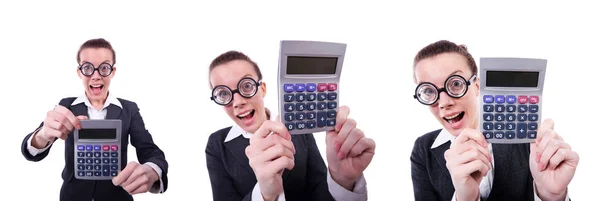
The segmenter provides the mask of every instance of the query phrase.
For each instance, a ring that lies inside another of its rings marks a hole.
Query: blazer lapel
[[[107,112],[106,119],[119,119],[121,114],[122,110],[121,108],[115,105],[111,104],[107,107]]]
[[[87,106],[83,103],[78,103],[80,104],[72,105],[70,108],[74,116],[79,116],[81,115],[85,116],[89,118],[88,114],[88,110]]]
[[[446,167],[446,161],[444,155],[445,151],[449,149],[450,147],[451,142],[449,141],[431,150],[436,159],[436,160],[443,171],[446,176],[450,177],[450,174]]]
[[[235,160],[240,163],[242,168],[243,167],[252,175],[254,175],[254,171],[250,168],[249,164],[249,160],[245,153],[245,149],[249,144],[249,140],[247,140],[241,135],[234,139],[223,144],[228,148],[226,149],[231,150],[233,156],[234,156]],[[232,159],[227,159],[230,160]]]

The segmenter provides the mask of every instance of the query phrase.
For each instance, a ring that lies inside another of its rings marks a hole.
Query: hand
[[[294,159],[295,149],[291,140],[291,136],[283,123],[275,121],[265,121],[253,135],[250,139],[250,145],[245,149],[246,154],[249,159],[249,163],[255,174],[264,200],[269,201],[274,199],[283,192],[283,187],[282,174],[284,169],[290,170],[295,166]]]
[[[85,116],[79,116],[75,117],[71,111],[65,107],[58,104],[52,111],[48,111],[42,127],[33,137],[32,142],[33,146],[39,149],[45,147],[50,141],[54,141],[55,138],[59,138],[63,140],[67,139],[68,135],[75,129],[81,129],[81,126],[79,120],[84,120],[88,118]]]
[[[120,186],[130,194],[132,195],[140,193],[144,193],[150,190],[152,186],[159,178],[158,174],[151,166],[147,165],[140,165],[139,163],[132,161],[127,164],[127,165],[117,176],[112,179],[113,184],[116,186]]]
[[[450,173],[453,184],[455,188],[455,193],[456,199],[460,201],[471,200],[476,200],[479,196],[479,185],[483,178],[491,168],[491,164],[492,158],[488,148],[488,144],[481,132],[471,129],[465,128],[454,141],[444,155],[446,162],[446,166]]]
[[[353,191],[353,187],[356,181],[371,162],[374,155],[376,145],[374,140],[365,137],[364,133],[360,129],[356,128],[356,121],[348,117],[350,110],[347,106],[342,106],[337,110],[335,130],[326,132],[326,154],[330,173],[334,181],[350,191]]]
[[[546,119],[538,129],[536,141],[530,144],[530,161],[529,159],[530,168],[535,184],[538,196],[543,200],[565,200],[568,185],[574,176],[579,160],[579,156],[576,152],[572,151],[570,145],[564,142],[562,138],[554,130],[554,121],[550,119]]]

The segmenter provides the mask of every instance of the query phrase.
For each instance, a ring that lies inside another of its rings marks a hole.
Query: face
[[[478,105],[477,98],[479,94],[479,79],[475,79],[468,87],[466,94],[460,98],[453,98],[449,96],[447,92],[440,92],[438,101],[432,105],[428,106],[432,113],[443,126],[447,130],[453,135],[457,137],[464,128],[469,128],[476,129],[478,124]],[[447,79],[452,75],[459,75],[463,77],[468,81],[473,75],[468,65],[465,57],[457,53],[444,53],[430,58],[421,60],[416,64],[415,75],[417,84],[425,82],[429,82],[434,84],[436,88],[443,88]]]
[[[246,98],[237,93],[233,93],[233,99],[229,104],[222,106],[231,119],[244,130],[251,133],[255,133],[262,123],[267,120],[264,105],[264,101],[263,99],[266,93],[266,83],[261,83],[258,87],[256,94],[252,97]],[[258,77],[253,67],[248,61],[236,60],[215,67],[210,73],[210,82],[213,88],[217,86],[222,85],[229,87],[232,91],[238,89],[238,83],[244,78],[251,78],[258,82]]]
[[[103,48],[84,48],[80,53],[80,61],[79,65],[83,67],[82,69],[100,68],[99,71],[94,71],[92,75],[88,76],[84,75],[80,69],[77,69],[78,75],[82,81],[86,94],[91,102],[100,101],[104,101],[107,97],[111,79],[115,74],[116,69],[114,66],[110,75],[105,77],[100,75],[100,71],[109,72],[106,70],[107,65],[103,63],[110,64],[111,67],[113,63],[113,57],[112,53],[109,49]]]

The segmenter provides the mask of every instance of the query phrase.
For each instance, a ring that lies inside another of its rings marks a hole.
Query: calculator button
[[[318,93],[317,96],[317,100],[319,101],[323,101],[327,99],[327,93]]]
[[[488,113],[484,113],[483,116],[484,121],[492,121],[493,119],[493,114]]]
[[[336,91],[337,89],[337,84],[335,83],[329,83],[328,86],[328,91]]]
[[[118,157],[118,152],[111,152],[111,157]]]
[[[284,94],[284,101],[287,102],[292,102],[294,99],[294,95],[292,94]]]
[[[493,112],[493,106],[488,104],[484,105],[483,108],[484,112]]]
[[[286,112],[290,112],[294,111],[294,104],[292,103],[288,103],[284,104],[284,109]]]
[[[337,106],[337,102],[327,102],[327,108],[330,109],[335,109]]]
[[[506,111],[512,113],[516,111],[516,106],[514,105],[507,105],[506,107]]]
[[[308,102],[310,103],[306,103],[306,109],[310,111],[315,110],[316,108],[316,103],[314,102]]]
[[[316,93],[308,93],[307,96],[307,101],[314,101],[316,98]]]
[[[320,111],[318,112],[317,113],[317,125],[318,127],[322,127],[326,126],[327,121],[326,123],[327,116],[325,115],[327,115],[325,111]]]
[[[95,160],[94,158],[94,164],[101,164],[101,159],[100,158],[96,158]]]
[[[314,92],[316,90],[317,86],[315,83],[308,83],[306,86],[306,91],[309,92]]]
[[[335,118],[336,116],[336,111],[334,110],[331,110],[327,111],[327,117],[330,118]]]
[[[111,171],[117,171],[118,170],[118,166],[116,165],[111,165],[110,167]]]
[[[512,122],[513,120],[514,122],[516,118],[515,114],[507,114],[506,116],[506,120]]]
[[[92,145],[87,145],[86,147],[86,151],[92,151],[93,149]]]
[[[535,131],[532,131],[528,132],[528,137],[531,139],[535,139],[537,135],[537,132]]]
[[[532,122],[528,124],[528,129],[531,130],[537,130],[538,124],[536,122]]]
[[[539,101],[539,100],[538,96],[531,96],[529,99],[529,103],[533,104],[537,104]]]
[[[305,108],[305,104],[303,103],[296,103],[296,110],[299,111],[303,111]]]
[[[86,170],[93,170],[93,165],[86,165]]]
[[[110,150],[110,146],[108,145],[103,145],[102,148],[103,151],[109,151]]]
[[[496,131],[498,132],[494,132],[495,138],[498,139],[503,139],[504,137],[504,133],[500,131]]]
[[[319,83],[317,87],[317,91],[322,92],[326,91],[328,87],[327,84],[323,83]]]
[[[77,148],[78,151],[84,151],[85,150],[85,146],[83,145],[78,145]]]
[[[299,120],[304,120],[305,118],[305,113],[303,112],[299,112],[301,113],[296,113],[296,119]]]
[[[504,121],[504,116],[505,118],[504,114],[495,114],[495,120],[498,121]]]
[[[117,176],[118,173],[115,171],[111,171],[111,176],[113,177]]]
[[[86,174],[87,175],[85,176],[92,177],[94,172],[92,171],[87,171]]]
[[[513,131],[506,131],[505,134],[506,138],[509,139],[514,139],[515,137],[515,132]]]
[[[85,159],[83,158],[78,158],[77,160],[78,164],[84,164],[85,163]]]
[[[101,146],[99,145],[95,145],[94,147],[94,151],[100,151],[101,150]]]
[[[301,102],[305,101],[306,97],[306,95],[301,93],[297,94],[296,95],[296,101]]]
[[[495,130],[504,130],[504,123],[494,123]]]
[[[111,162],[110,161],[108,158],[103,158],[102,161],[103,164],[107,164]]]
[[[505,97],[502,95],[496,95],[495,98],[495,102],[498,103],[504,103],[505,101]]]
[[[94,157],[101,157],[101,153],[99,152],[94,152]]]
[[[101,165],[94,165],[94,170],[98,170],[96,171],[101,170]]]
[[[528,101],[528,97],[526,96],[518,96],[518,102],[521,104],[526,104]]]
[[[289,131],[293,130],[294,128],[294,123],[293,123],[287,122],[289,123],[285,123],[286,126]]]
[[[328,100],[335,100],[337,97],[337,93],[335,92],[332,92],[328,93],[328,98],[327,96]]]
[[[83,165],[78,165],[77,168],[77,170],[85,170],[85,166]]]
[[[506,98],[506,102],[509,104],[513,104],[516,103],[516,96],[510,95],[509,94]]]
[[[532,113],[537,113],[539,108],[539,106],[537,105],[530,105],[529,108],[529,112]]]
[[[515,130],[515,123],[506,123],[506,130]]]
[[[77,174],[78,172],[78,176],[83,177],[85,176],[85,172],[83,171],[78,171]]]
[[[116,145],[111,145],[111,151],[118,151],[118,146]]]
[[[527,114],[518,114],[518,121],[526,121],[527,119]]]
[[[524,113],[527,112],[527,107],[528,109],[527,105],[520,105],[518,106],[518,110],[520,113]]]
[[[77,152],[77,156],[80,157],[85,157],[85,152]]]
[[[493,138],[493,133],[489,131],[487,131],[483,132],[483,133],[486,139],[490,139]]]
[[[307,114],[307,119],[315,119],[316,115],[316,112],[309,112],[305,113]]]
[[[93,152],[87,152],[86,155],[86,157],[93,157]]]
[[[527,124],[525,123],[518,123],[517,126],[517,137],[522,139],[526,137],[527,129]]]
[[[503,105],[496,105],[495,107],[495,111],[498,112],[504,112],[505,108],[505,106]]]
[[[318,102],[317,105],[317,109],[320,110],[324,110],[328,107],[327,106],[326,102]]]
[[[538,119],[538,115],[536,114],[529,114],[529,121],[537,121]]]
[[[111,161],[112,164],[117,164],[118,163],[118,159],[114,158],[112,158]]]
[[[296,124],[296,128],[298,128],[300,130],[305,128],[306,126],[304,122],[297,122]]]
[[[493,130],[493,123],[485,122],[484,121],[483,126],[484,130]]]
[[[296,92],[304,92],[305,88],[305,84],[296,84],[295,87]]]
[[[288,121],[293,121],[294,119],[294,113],[285,113],[284,116],[285,116],[285,120]]]
[[[290,93],[294,91],[294,85],[292,84],[284,84],[284,91],[288,93]]]
[[[483,98],[484,103],[493,103],[494,101],[494,97],[490,95],[484,95]]]
[[[307,129],[310,129],[315,128],[316,124],[316,122],[314,121],[308,121],[306,124]]]
[[[110,174],[110,166],[108,165],[103,165],[102,172],[103,176],[109,176]]]
[[[328,119],[327,122],[327,126],[335,126],[335,119]]]
[[[110,153],[108,152],[103,152],[102,155],[102,157],[110,157]]]

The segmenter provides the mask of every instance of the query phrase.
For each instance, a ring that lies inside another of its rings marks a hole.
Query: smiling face
[[[468,90],[464,96],[460,98],[453,98],[449,96],[446,91],[439,94],[439,100],[431,106],[428,106],[431,112],[442,125],[447,130],[453,135],[457,137],[464,128],[469,128],[476,129],[478,124],[478,105],[477,98],[479,95],[479,79],[475,79],[474,83],[468,86]],[[433,83],[438,89],[443,88],[448,77],[452,75],[459,75],[468,80],[474,75],[468,64],[467,59],[461,54],[450,52],[452,53],[443,53],[423,59],[417,62],[415,66],[415,77],[417,84],[425,82]]]
[[[231,102],[223,107],[228,116],[239,126],[244,130],[251,133],[255,133],[263,122],[267,120],[267,116],[265,112],[264,101],[264,97],[266,93],[266,83],[261,83],[258,87],[256,94],[252,97],[248,98],[243,97],[238,93],[234,93]],[[210,83],[213,88],[222,85],[226,86],[232,90],[238,89],[238,83],[244,78],[251,78],[256,81],[259,82],[259,77],[253,66],[250,62],[242,60],[234,60],[217,65],[211,70],[209,75]],[[246,90],[252,85],[242,84],[243,89],[238,90]]]
[[[77,69],[78,75],[82,81],[87,96],[90,102],[104,102],[108,96],[108,92],[111,80],[115,74],[116,68],[113,67],[113,69],[110,75],[106,77],[100,75],[99,71],[94,71],[91,76],[87,76],[82,74],[81,70]],[[113,53],[109,49],[105,48],[83,48],[79,54],[80,62],[79,61],[80,67],[83,63],[83,68],[101,68],[98,70],[102,71],[101,65],[106,63],[112,65],[114,63],[113,58]],[[90,63],[90,65],[85,63]]]

